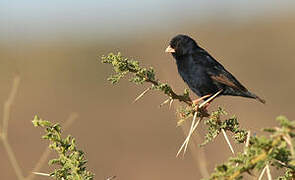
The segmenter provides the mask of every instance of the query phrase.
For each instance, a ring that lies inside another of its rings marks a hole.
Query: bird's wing
[[[235,77],[225,70],[221,70],[219,73],[215,73],[210,75],[210,76],[212,80],[228,86],[233,88],[236,89],[246,92],[248,91]],[[219,68],[218,69],[219,71]]]
[[[233,88],[236,89],[246,92],[248,91],[233,75],[229,72],[216,60],[206,51],[202,49],[201,58],[206,62],[203,62],[207,70],[207,72],[211,79],[216,82],[220,83]]]

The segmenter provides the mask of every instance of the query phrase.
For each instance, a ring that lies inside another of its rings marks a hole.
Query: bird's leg
[[[197,99],[192,101],[194,105],[195,104],[196,105],[197,104],[204,99],[209,97],[212,95],[206,95],[204,96],[203,96]]]
[[[195,111],[198,111],[199,108],[203,108],[201,109],[206,111],[204,112],[206,112],[209,105],[223,90],[222,88],[221,90],[220,90],[216,93],[213,95],[206,95],[191,102],[193,102],[193,105],[195,105]],[[197,104],[202,100],[206,98],[209,98],[200,105]]]
[[[192,101],[195,106],[195,110],[197,111],[199,107],[199,105],[198,105],[200,101],[204,100],[204,99],[209,97],[212,95],[208,94],[210,95],[206,95],[201,97],[197,99]],[[207,106],[210,104],[207,103],[208,105],[207,104],[205,108],[206,110]]]

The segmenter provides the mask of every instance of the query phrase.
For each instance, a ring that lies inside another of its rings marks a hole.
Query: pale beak
[[[166,48],[165,52],[168,53],[175,53],[175,49],[173,49],[170,45]]]

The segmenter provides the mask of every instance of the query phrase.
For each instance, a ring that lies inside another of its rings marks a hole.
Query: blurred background
[[[166,106],[159,108],[159,104],[167,98],[158,92],[150,92],[134,105],[132,101],[147,87],[134,85],[127,81],[122,81],[113,87],[106,79],[111,73],[111,67],[100,63],[100,56],[119,51],[125,56],[139,60],[142,65],[153,66],[156,70],[158,78],[171,84],[176,91],[181,93],[186,86],[178,75],[175,63],[172,57],[164,52],[171,38],[177,34],[182,33],[190,35],[206,49],[243,83],[248,88],[266,100],[268,104],[264,105],[250,99],[231,97],[223,97],[216,99],[209,110],[213,110],[218,106],[224,107],[231,115],[236,114],[242,126],[258,134],[261,128],[276,125],[275,117],[282,114],[292,119],[295,117],[294,106],[295,77],[294,73],[295,31],[295,1],[275,0],[248,1],[244,0],[202,1],[185,0],[181,1],[161,0],[137,1],[133,0],[117,1],[73,1],[65,0],[37,1],[33,0],[21,1],[0,1],[0,95],[1,109],[11,89],[11,84],[16,73],[21,77],[20,87],[10,114],[8,138],[24,175],[30,174],[48,143],[40,138],[42,131],[32,126],[31,119],[36,114],[45,119],[56,122],[64,122],[72,112],[79,113],[79,118],[64,132],[76,137],[79,148],[85,151],[89,162],[89,169],[96,174],[95,179],[102,179],[115,174],[119,180],[178,179],[199,179],[203,176],[199,167],[200,161],[211,173],[216,165],[227,159],[231,154],[222,136],[203,148],[203,154],[199,157],[189,152],[184,157],[176,158],[176,153],[185,137],[181,128],[176,127],[177,118],[174,109],[170,109]],[[0,147],[0,179],[17,179],[1,142]],[[202,143],[206,127],[202,124],[197,131],[199,137],[195,142]],[[45,162],[41,172],[50,172]],[[174,108],[180,105],[175,103]],[[48,179],[42,177],[36,179]]]

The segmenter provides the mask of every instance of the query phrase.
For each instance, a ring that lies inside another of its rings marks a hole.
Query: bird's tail
[[[267,102],[263,99],[257,96],[256,94],[249,92],[251,95],[251,97],[255,99],[264,104]]]
[[[257,96],[256,95],[255,99],[264,104],[267,102],[263,99]]]

